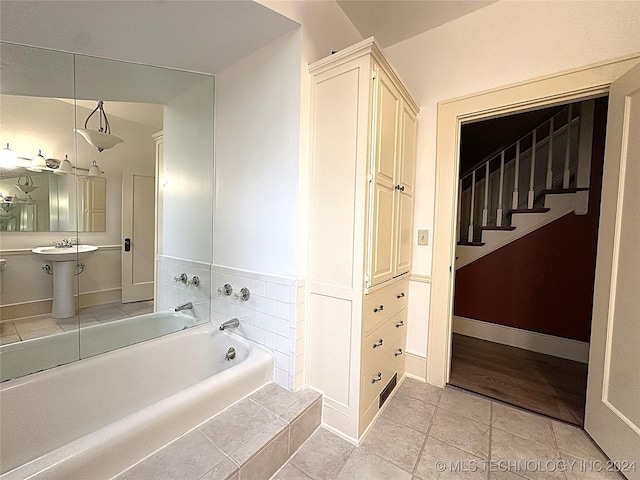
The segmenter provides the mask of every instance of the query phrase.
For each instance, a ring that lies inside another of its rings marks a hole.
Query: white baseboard
[[[416,353],[407,351],[406,354],[406,376],[410,378],[418,380],[426,383],[426,374],[427,360],[426,356],[421,355]]]
[[[458,316],[453,316],[453,332],[468,336],[528,350],[588,364],[589,350],[589,343],[510,327]]]

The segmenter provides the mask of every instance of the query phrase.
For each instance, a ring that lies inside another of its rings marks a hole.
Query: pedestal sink
[[[74,285],[73,281],[76,264],[84,256],[90,253],[98,250],[98,246],[88,245],[74,245],[71,247],[54,247],[50,246],[33,248],[32,252],[43,257],[47,261],[52,263],[53,277],[53,295],[52,318],[67,318],[76,314],[76,308],[74,300]]]

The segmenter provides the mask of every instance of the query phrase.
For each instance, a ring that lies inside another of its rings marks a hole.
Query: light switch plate
[[[429,245],[429,231],[427,230],[418,230],[418,245]]]

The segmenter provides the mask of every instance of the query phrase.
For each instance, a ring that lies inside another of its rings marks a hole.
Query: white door
[[[123,185],[122,232],[123,236],[122,257],[122,303],[126,303],[153,299],[154,293],[154,260],[155,238],[155,192],[154,159],[147,165],[141,165],[133,161],[123,168]]]
[[[619,463],[624,475],[630,479],[640,479],[640,232],[640,64],[614,82],[610,90],[597,261],[596,270],[585,424],[585,429],[612,460]],[[624,462],[635,462],[635,468]]]

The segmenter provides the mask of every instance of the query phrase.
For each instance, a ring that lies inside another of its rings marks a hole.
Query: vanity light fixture
[[[54,173],[59,174],[69,174],[73,173],[73,167],[67,155],[65,155],[65,159],[61,162],[58,168]]]
[[[16,161],[18,156],[10,148],[8,142],[6,147],[0,153],[0,168],[5,169],[13,169],[17,168]]]
[[[37,155],[34,156],[31,161],[31,165],[26,169],[34,172],[41,172],[42,170],[47,168],[47,164],[45,159],[40,150],[39,150]]]
[[[88,176],[95,177],[100,176],[102,173],[95,160],[94,160],[88,172]]]
[[[113,147],[118,144],[125,141],[121,138],[111,134],[110,125],[103,106],[103,101],[98,101],[98,105],[90,114],[85,121],[84,125],[84,129],[75,129],[75,131],[84,137],[86,141],[100,152]],[[97,131],[88,129],[88,125],[89,119],[98,111],[99,126]]]

